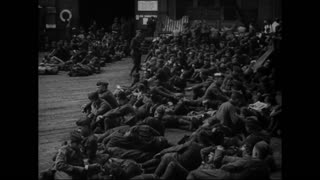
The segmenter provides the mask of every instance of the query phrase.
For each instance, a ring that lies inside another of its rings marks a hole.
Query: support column
[[[215,2],[215,8],[220,8],[221,2],[220,4],[220,0],[215,0],[214,4]]]
[[[258,23],[261,27],[262,25],[264,20],[268,19],[272,19],[273,10],[272,7],[272,1],[268,0],[259,0],[258,17]]]
[[[175,19],[176,19],[176,0],[169,0],[168,5],[168,14],[170,18]]]
[[[159,16],[166,15],[168,15],[168,4],[167,0],[159,0],[159,5],[158,3],[159,7],[159,11],[158,12]]]
[[[193,8],[197,8],[198,6],[198,0],[193,0]]]

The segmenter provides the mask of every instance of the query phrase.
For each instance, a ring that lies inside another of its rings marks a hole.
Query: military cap
[[[110,84],[108,82],[98,81],[96,85],[98,86],[102,86],[100,85],[104,86],[108,86]]]

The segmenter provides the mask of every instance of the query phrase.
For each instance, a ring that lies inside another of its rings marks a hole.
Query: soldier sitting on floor
[[[109,103],[105,101],[106,100],[100,98],[98,92],[95,92],[88,94],[88,98],[90,101],[88,104],[84,105],[83,110],[84,113],[86,113],[86,117],[82,118],[75,123],[79,126],[91,127],[90,128],[96,133],[100,132],[102,131],[100,127],[100,122],[96,122],[96,118],[100,115],[101,115],[112,109]]]
[[[111,91],[107,89],[109,88],[108,87],[109,83],[107,82],[98,81],[96,85],[98,86],[98,90],[99,96],[100,98],[105,100],[111,105],[112,109],[117,108],[119,105],[115,97]]]
[[[63,66],[64,66],[65,62],[59,58],[55,56],[50,55],[46,55],[43,59],[42,62],[46,64],[46,65],[53,66],[57,66],[60,71]]]
[[[243,149],[243,157],[229,156],[224,156],[224,148],[220,146],[216,150],[214,154],[212,154],[210,159],[212,163],[213,163],[211,167],[205,166],[207,167],[200,167],[193,171],[191,171],[187,177],[188,180],[205,179],[220,179],[218,180],[227,179],[235,179],[239,180],[246,179],[269,179],[269,169],[267,161],[269,156],[268,157],[270,148],[268,144],[264,141],[259,141],[254,147],[252,152],[252,156],[246,153],[248,151]]]
[[[86,158],[89,158],[85,162],[86,165],[98,164],[102,166],[101,167],[109,160],[110,156],[107,154],[98,153],[97,151],[98,147],[98,139],[96,135],[93,134],[89,136],[84,138],[83,142],[82,142],[84,154],[85,154]],[[87,179],[91,180],[94,179],[105,179],[103,178],[107,176],[103,174],[102,168],[100,169],[97,168],[95,171],[88,172],[87,175]]]
[[[81,60],[82,61],[77,63],[72,66],[70,71],[68,75],[73,77],[74,76],[86,76],[90,75],[94,73],[100,73],[100,60],[94,55],[92,51],[89,51],[87,56],[86,56]]]
[[[104,114],[99,115],[96,120],[103,123],[104,130],[106,131],[109,129],[125,124],[125,122],[129,121],[134,117],[136,113],[135,110],[132,105],[128,103],[129,101],[129,99],[128,99],[123,91],[120,91],[118,97],[117,95],[117,100],[119,105],[120,106],[116,108],[109,111]]]
[[[81,146],[81,143],[83,139],[81,135],[78,131],[75,131],[71,133],[71,138],[70,136],[71,143],[61,147],[56,157],[54,168],[55,172],[56,171],[54,176],[55,180],[76,179],[86,179],[86,174],[101,168],[102,167],[98,164],[84,165],[83,156],[83,155],[80,150]]]

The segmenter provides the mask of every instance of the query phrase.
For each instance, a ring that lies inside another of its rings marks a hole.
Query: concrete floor
[[[76,128],[75,122],[81,115],[81,111],[80,107],[85,103],[88,102],[87,97],[88,93],[96,90],[96,82],[100,80],[109,81],[109,88],[113,91],[116,87],[116,85],[127,85],[131,83],[129,75],[130,68],[132,67],[131,59],[127,58],[127,59],[109,64],[102,68],[102,73],[86,77],[69,77],[66,72],[61,72],[57,75],[39,75],[39,108],[38,120],[39,124],[39,152],[38,156],[39,162],[39,173],[53,165],[52,157],[60,146],[68,137],[70,131]],[[166,133],[170,142],[175,143],[185,134],[190,134],[190,132],[177,129],[168,129]]]

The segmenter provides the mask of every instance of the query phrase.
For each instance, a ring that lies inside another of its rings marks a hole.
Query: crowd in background
[[[162,35],[154,39],[142,67],[132,70],[133,82],[126,87],[119,87],[112,93],[108,88],[109,83],[102,80],[96,83],[97,91],[88,93],[88,103],[82,107],[83,116],[76,123],[78,129],[70,133],[70,142],[64,143],[54,158],[53,168],[42,174],[42,178],[69,179],[183,179],[270,179],[270,174],[280,169],[281,165],[275,163],[272,149],[270,145],[272,138],[281,137],[282,94],[279,73],[280,50],[282,35],[282,24],[278,20],[273,24],[266,24],[259,31],[252,26],[246,28],[241,26],[217,30],[207,31],[205,24],[199,23],[190,27],[186,24],[182,32],[169,35]],[[191,135],[186,135],[176,144],[169,143],[165,135],[166,128],[179,128],[191,131]],[[135,45],[131,45],[132,54],[139,53],[141,34],[137,33]],[[90,34],[88,39],[95,37]],[[272,52],[264,57],[268,51]]]
[[[101,66],[103,66],[107,63],[120,60],[123,58],[128,56],[130,52],[129,48],[132,30],[130,27],[129,23],[125,22],[123,18],[121,19],[122,23],[120,23],[118,18],[115,18],[110,31],[106,31],[103,27],[99,29],[95,21],[86,31],[82,28],[79,29],[73,28],[71,33],[72,39],[66,38],[57,42],[52,41],[50,47],[47,43],[45,49],[48,53],[44,57],[39,66],[38,70],[39,74],[56,74],[60,71],[68,71],[70,76],[87,76],[96,73],[100,73]]]

